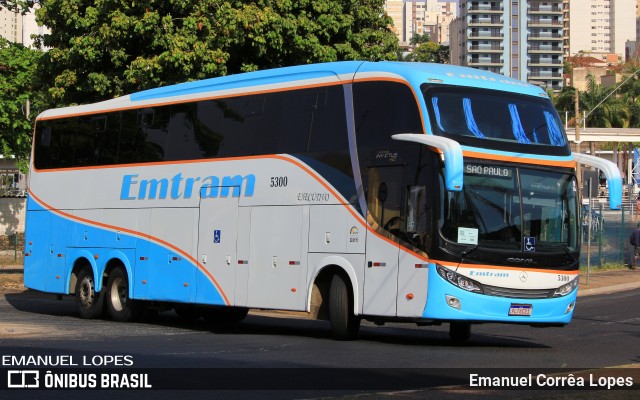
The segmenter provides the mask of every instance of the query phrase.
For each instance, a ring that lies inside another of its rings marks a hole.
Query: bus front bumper
[[[447,321],[498,322],[537,325],[564,325],[570,322],[574,311],[577,294],[577,289],[565,296],[540,299],[513,298],[499,297],[470,292],[455,286],[445,280],[437,273],[436,268],[430,268],[427,301],[423,314],[423,319]]]

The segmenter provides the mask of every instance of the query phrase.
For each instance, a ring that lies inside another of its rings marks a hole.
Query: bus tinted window
[[[423,85],[426,104],[429,110],[432,130],[436,134],[453,137],[462,144],[477,145],[484,147],[507,148],[514,145],[524,145],[529,147],[528,151],[532,151],[533,145],[557,148],[556,152],[567,148],[567,140],[560,120],[549,99],[485,90],[450,87],[436,87]]]
[[[431,225],[423,220],[431,213],[433,202],[432,191],[427,194],[425,181],[433,185],[432,179],[436,174],[432,157],[428,156],[426,148],[392,139],[392,135],[400,133],[422,133],[422,125],[417,103],[412,91],[406,85],[393,82],[363,82],[354,85],[354,108],[358,154],[368,213],[375,221],[380,228],[395,236],[402,238],[403,242],[425,251],[431,244]]]
[[[354,101],[357,138],[359,150],[365,147],[374,149],[389,146],[393,141],[390,136],[400,133],[423,133],[422,124],[416,100],[410,88],[402,83],[384,82],[366,82],[354,84]]]
[[[292,154],[304,154],[351,176],[343,89],[341,85],[203,101],[151,107],[85,116],[56,119],[38,122],[34,163],[37,169],[60,168],[198,159],[204,158],[235,157],[283,153]]]

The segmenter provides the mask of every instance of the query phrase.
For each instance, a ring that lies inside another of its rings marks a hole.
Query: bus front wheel
[[[75,290],[75,296],[76,304],[80,317],[86,319],[90,319],[101,318],[103,311],[103,293],[95,291],[95,280],[92,272],[88,269],[82,269],[79,273],[77,278]]]
[[[337,274],[333,276],[330,287],[329,304],[329,318],[333,335],[337,340],[351,340],[356,338],[359,329],[360,319],[353,313],[353,297],[346,281],[341,275]]]
[[[141,317],[143,309],[143,305],[139,302],[129,297],[129,284],[126,272],[122,267],[117,267],[110,273],[107,284],[106,297],[108,313],[114,321],[125,322],[134,321]]]

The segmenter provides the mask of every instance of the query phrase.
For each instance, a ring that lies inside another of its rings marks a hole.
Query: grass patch
[[[594,262],[592,259],[591,271],[596,271],[615,270],[628,269],[628,266],[623,263],[619,261],[608,262],[604,262],[600,265],[594,264]],[[580,271],[587,271],[587,266],[585,261],[583,264],[581,262]]]

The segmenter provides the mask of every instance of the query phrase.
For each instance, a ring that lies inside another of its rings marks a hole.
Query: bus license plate
[[[533,308],[531,304],[511,304],[509,311],[509,316],[531,316],[532,312],[532,308]]]

